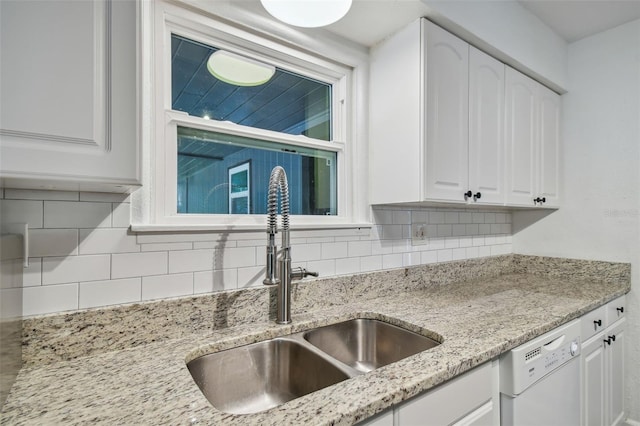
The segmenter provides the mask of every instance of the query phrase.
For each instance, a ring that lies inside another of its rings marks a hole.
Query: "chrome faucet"
[[[290,302],[291,298],[291,279],[301,279],[307,276],[319,276],[314,272],[309,272],[303,268],[291,268],[291,261],[289,230],[289,195],[287,177],[284,169],[280,166],[275,166],[271,172],[268,189],[268,204],[267,208],[268,218],[266,258],[266,274],[263,284],[268,285],[277,285],[277,303],[276,324],[291,324]],[[277,231],[277,206],[278,192],[280,193],[282,221],[282,247],[279,257],[275,238]]]

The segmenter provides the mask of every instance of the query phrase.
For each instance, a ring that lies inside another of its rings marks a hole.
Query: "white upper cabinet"
[[[1,59],[0,174],[3,185],[12,187],[89,190],[127,192],[139,185],[140,179],[137,124],[136,51],[137,42],[136,23],[136,3],[132,1],[95,0],[91,1],[30,1],[0,2]]]
[[[504,203],[504,104],[505,69],[504,64],[473,47],[470,47],[469,90],[469,189],[472,193],[472,197],[485,203],[498,204]]]
[[[507,67],[506,78],[506,177],[507,205],[558,207],[560,200],[560,96],[526,76],[517,71]]]
[[[426,72],[426,188],[425,195],[426,199],[459,201],[464,201],[464,193],[468,190],[469,90],[469,45],[436,25],[424,21],[425,25],[424,53]]]
[[[559,96],[427,20],[421,18],[372,49],[370,106],[371,204],[378,204],[435,202],[517,206],[538,206],[553,207],[559,204],[560,101]]]

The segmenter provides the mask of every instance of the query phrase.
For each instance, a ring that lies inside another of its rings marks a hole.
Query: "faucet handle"
[[[318,277],[320,275],[316,272],[307,271],[305,268],[300,267],[296,267],[291,269],[291,279],[301,279],[305,277],[310,276]]]

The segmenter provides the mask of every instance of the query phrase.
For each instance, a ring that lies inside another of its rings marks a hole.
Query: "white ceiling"
[[[640,18],[640,0],[516,0],[569,43],[585,37],[622,24]],[[352,7],[348,14],[338,22],[327,27],[329,31],[347,38],[365,46],[372,46],[387,36],[415,19],[428,13],[428,7],[421,0],[354,0]],[[472,0],[476,1],[496,1],[494,0]]]
[[[522,5],[538,17],[548,26],[569,43],[597,33],[640,18],[640,0],[518,0]]]

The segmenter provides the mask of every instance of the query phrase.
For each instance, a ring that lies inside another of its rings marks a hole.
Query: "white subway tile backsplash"
[[[392,212],[392,222],[393,224],[397,224],[404,225],[411,224],[411,212],[409,211],[397,210]]]
[[[105,280],[110,278],[110,259],[111,255],[86,255],[62,257],[42,258],[42,285],[76,282],[83,281]]]
[[[348,257],[344,258],[336,259],[335,264],[335,270],[337,275],[343,275],[359,273],[360,271],[360,257]]]
[[[400,239],[404,238],[403,229],[403,225],[383,225],[382,230],[382,240],[391,240]]]
[[[99,202],[106,202],[121,203],[128,202],[130,198],[129,194],[112,193],[84,192],[80,192],[80,201]]]
[[[295,262],[302,262],[309,261],[318,260],[322,258],[322,244],[298,244],[292,246],[291,250],[291,254],[292,258]],[[258,246],[258,259],[265,258],[266,254],[266,248]]]
[[[475,213],[472,213],[472,220],[474,224],[481,224],[485,223],[484,213],[477,212],[473,212]]]
[[[429,223],[434,224],[444,224],[445,222],[445,213],[441,211],[430,211],[429,214]]]
[[[112,206],[112,226],[115,228],[128,228],[131,223],[130,216],[131,218],[131,205],[127,203],[118,204],[114,203]]]
[[[335,260],[322,260],[318,261],[311,261],[307,262],[307,268],[309,271],[316,272],[322,277],[326,277],[336,275]]]
[[[455,248],[453,249],[452,250],[452,260],[462,260],[466,258],[466,249],[464,248]]]
[[[421,262],[422,264],[426,264],[437,263],[438,259],[438,252],[434,250],[435,251],[429,251],[421,252]]]
[[[26,287],[34,286],[38,286],[42,285],[42,258],[29,258],[29,266],[23,269],[23,286]]]
[[[340,242],[338,243],[326,243],[322,244],[321,253],[321,259],[333,259],[347,257],[348,253],[348,242]]]
[[[440,224],[438,225],[437,226],[437,237],[448,237],[452,236],[452,225],[448,224]]]
[[[168,252],[145,252],[143,253],[112,254],[111,279],[134,277],[154,275],[168,274]]]
[[[439,262],[443,262],[450,261],[453,259],[452,254],[452,249],[443,249],[437,251],[437,261]]]
[[[129,234],[126,229],[120,228],[99,228],[95,229],[80,229],[80,235],[79,254],[121,253],[136,252],[140,252],[140,245],[138,245],[135,235]]]
[[[18,189],[5,189],[5,198],[8,199],[37,200],[48,200],[71,201],[79,201],[79,192],[59,191],[38,190]]]
[[[194,272],[194,293],[198,294],[203,293],[207,293],[217,291],[237,289],[238,285],[238,269],[227,269],[223,270],[209,271]]]
[[[79,309],[137,302],[141,300],[141,278],[131,278],[125,279],[85,282],[79,284]]]
[[[361,272],[367,272],[381,270],[382,268],[382,255],[373,255],[371,256],[364,256],[360,258],[360,266]]]
[[[215,269],[239,268],[242,267],[256,266],[256,248],[252,247],[239,247],[237,248],[231,248],[222,250],[217,248],[215,251]]]
[[[457,212],[446,212],[445,215],[445,223],[448,224],[458,224],[459,222],[459,213]]]
[[[253,266],[255,267],[242,268],[238,268],[237,271],[238,288],[254,287],[256,286],[263,285],[263,280],[265,277],[265,266]]]
[[[176,274],[152,276],[146,276],[142,278],[142,300],[151,300],[175,297],[184,296],[193,294],[194,284],[193,273],[187,273],[185,274]]]
[[[90,228],[111,227],[111,204],[106,203],[84,202],[58,201],[44,201],[44,228]]]
[[[399,268],[403,266],[403,254],[387,254],[382,256],[382,261],[383,269],[390,269]]]
[[[31,244],[32,248],[31,267],[24,271],[24,289],[48,288],[48,293],[31,291],[25,302],[31,315],[188,295],[263,285],[266,238],[264,231],[248,232],[171,233],[133,234],[128,232],[131,216],[131,203],[128,195],[68,192],[5,190],[1,213],[19,222],[29,221],[32,229]],[[353,229],[291,231],[291,251],[294,264],[318,272],[324,277],[405,267],[423,264],[512,253],[511,214],[507,212],[476,211],[464,208],[415,208],[411,210],[395,207],[373,209],[374,223],[371,228]],[[428,239],[422,244],[411,244],[411,223],[425,225]],[[51,301],[38,299],[52,294]]]
[[[29,231],[29,255],[35,257],[60,256],[78,255],[78,229],[34,229]]]
[[[162,251],[181,250],[190,250],[196,248],[193,243],[159,243],[157,244],[143,244],[140,246],[142,252]]]
[[[39,228],[43,228],[43,201],[25,200],[11,200],[5,199],[0,201],[0,217],[2,217],[3,224],[21,224],[26,223],[29,225],[29,229]]]
[[[78,283],[69,284],[45,286],[29,287],[24,288],[23,293],[23,315],[28,316],[75,310],[78,309]]]
[[[173,251],[169,252],[169,273],[171,274],[176,273],[201,271],[214,269],[215,262],[214,255],[215,251],[212,249],[201,249],[199,250],[191,250]]]
[[[348,256],[352,257],[356,257],[369,256],[372,254],[372,246],[371,241],[349,241],[348,244]]]

